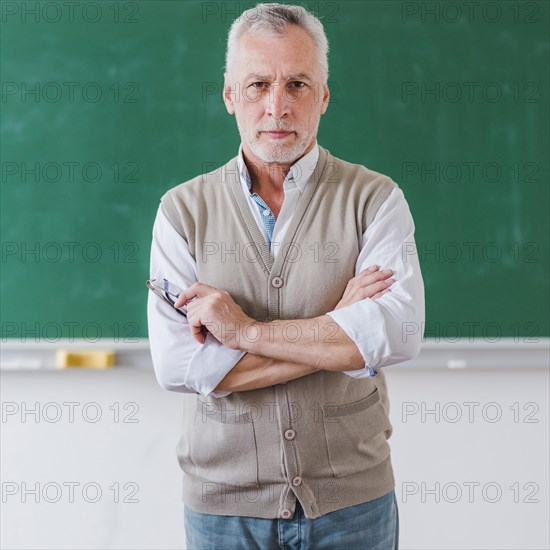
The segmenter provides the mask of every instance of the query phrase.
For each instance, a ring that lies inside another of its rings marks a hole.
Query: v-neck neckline
[[[253,242],[257,249],[266,271],[270,274],[276,266],[279,271],[285,260],[284,256],[285,246],[293,241],[299,226],[307,210],[318,184],[322,180],[330,152],[319,145],[319,157],[315,168],[298,200],[296,208],[276,258],[274,259],[264,236],[255,220],[249,206],[248,199],[244,193],[240,178],[238,174],[236,157],[231,161],[232,165],[227,171],[238,176],[230,179],[230,185],[233,197],[236,202],[247,230]]]

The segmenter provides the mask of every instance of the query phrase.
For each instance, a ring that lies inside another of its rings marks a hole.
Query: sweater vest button
[[[280,277],[274,277],[271,282],[273,287],[278,288],[282,287],[284,282],[282,278]]]
[[[296,434],[295,430],[289,429],[284,432],[284,437],[288,440],[292,440],[295,438]]]
[[[302,481],[301,477],[297,476],[292,479],[292,485],[296,487],[301,485]]]
[[[292,511],[286,509],[281,512],[282,519],[289,519],[293,516]]]

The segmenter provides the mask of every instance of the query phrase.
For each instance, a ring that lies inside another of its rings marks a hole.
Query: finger
[[[356,279],[360,286],[364,286],[386,279],[390,277],[394,274],[393,270],[385,270],[381,271],[377,271],[372,273],[362,273],[357,276]]]
[[[375,265],[368,267],[363,270],[358,275],[371,273],[376,271],[380,268],[379,267],[376,263]]]
[[[377,293],[386,289],[388,285],[386,281],[380,281],[373,284],[365,286],[362,290],[363,297],[369,298],[373,296]]]
[[[201,338],[203,325],[200,315],[200,310],[197,311],[193,309],[189,308],[187,314],[187,318],[189,329],[192,335],[199,343],[203,343]],[[192,302],[193,305],[196,302]]]
[[[370,274],[363,278],[368,281],[370,280],[374,282],[379,280],[383,280],[394,275],[395,273],[396,272],[390,269],[386,269],[384,270],[380,270],[374,273]]]
[[[192,286],[185,290],[180,293],[174,305],[175,308],[180,308],[192,299],[197,296],[195,288],[195,283]]]
[[[189,288],[181,292],[178,297],[173,307],[180,308],[194,298],[204,296],[209,294],[216,290],[215,288],[200,282],[197,282],[192,284]]]
[[[190,323],[189,325],[191,332],[192,336],[201,344],[205,342],[205,336],[202,331],[202,324]]]

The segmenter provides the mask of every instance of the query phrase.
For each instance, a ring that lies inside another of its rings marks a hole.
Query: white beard
[[[255,156],[265,163],[291,164],[303,155],[311,141],[317,130],[318,124],[312,133],[306,134],[302,132],[298,134],[298,137],[291,137],[286,140],[271,140],[264,136],[256,137],[256,131],[252,137],[238,125],[242,141],[246,143]],[[289,145],[288,140],[293,140],[293,144]]]

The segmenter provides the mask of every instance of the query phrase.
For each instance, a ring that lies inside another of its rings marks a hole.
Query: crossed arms
[[[181,303],[188,301],[188,320],[177,314],[170,306],[150,293],[148,307],[149,335],[155,373],[161,386],[171,391],[190,392],[222,397],[233,391],[244,391],[283,383],[313,373],[320,369],[338,371],[355,378],[370,376],[368,367],[382,367],[414,358],[420,350],[424,315],[424,299],[423,284],[414,239],[414,222],[400,188],[391,193],[364,234],[362,246],[356,265],[355,276],[349,281],[343,296],[334,310],[317,318],[263,323],[247,317],[227,292],[197,282],[196,267],[185,242],[159,209],[154,227],[151,254],[151,277],[166,278],[188,291],[181,294]],[[285,323],[299,324],[301,338],[296,343],[282,337],[292,332],[290,325],[284,333]],[[235,339],[236,326],[257,337]],[[393,269],[395,277],[379,268],[368,274],[366,268],[377,265]],[[220,327],[230,328],[225,333]]]
[[[365,362],[355,343],[330,316],[325,315],[314,318],[288,321],[258,322],[246,316],[242,310],[233,300],[229,293],[201,283],[195,283],[180,295],[174,307],[188,306],[188,322],[191,333],[200,344],[205,344],[207,327],[219,342],[230,348],[247,352],[217,386],[215,391],[245,391],[287,382],[323,369],[337,371],[364,369]],[[362,299],[376,299],[388,292],[393,283],[392,270],[380,270],[378,266],[370,266],[349,281],[343,296],[335,309],[344,307]],[[284,338],[289,333],[300,334],[299,338]]]

